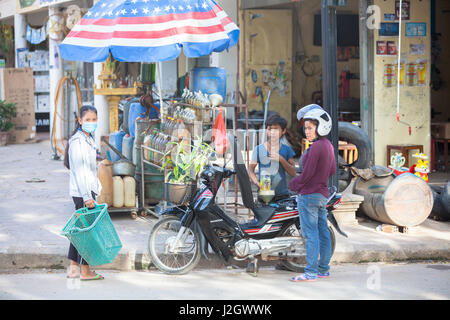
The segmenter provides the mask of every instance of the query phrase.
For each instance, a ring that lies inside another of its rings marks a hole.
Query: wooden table
[[[409,155],[408,151],[411,150],[419,150],[421,154],[422,152],[423,154],[423,145],[403,144],[399,144],[395,145],[387,145],[387,165],[391,164],[390,163],[391,154],[391,150],[399,150],[401,153],[405,158],[405,162],[404,166],[408,168],[409,168]]]
[[[343,157],[344,161],[348,164],[351,164],[357,160],[358,156],[358,152],[356,146],[356,145],[349,143],[345,141],[339,141],[338,148],[339,151],[343,151]]]
[[[344,161],[350,164],[357,160],[358,156],[358,152],[356,146],[356,145],[349,143],[345,141],[339,141],[338,149],[339,151],[343,151],[343,155]],[[312,143],[307,140],[307,139],[303,138],[302,141],[302,154],[310,147]]]
[[[445,172],[448,172],[448,166],[449,162],[448,158],[449,154],[448,146],[450,142],[450,139],[434,139],[435,145],[436,143],[436,148],[434,148],[434,152],[433,159],[435,163],[435,167],[437,170],[437,163],[436,150],[437,148],[439,143],[445,144],[444,145],[444,158]]]

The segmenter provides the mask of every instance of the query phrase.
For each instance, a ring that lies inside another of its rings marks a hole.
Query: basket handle
[[[76,217],[81,219],[80,220],[80,221],[85,228],[87,228],[88,223],[84,217],[80,214],[79,213],[75,213]],[[96,208],[100,205],[98,203],[94,198],[94,204],[95,204],[94,208],[88,208],[86,209],[91,210]]]

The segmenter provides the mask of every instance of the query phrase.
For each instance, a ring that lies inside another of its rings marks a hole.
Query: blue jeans
[[[305,273],[316,276],[318,272],[325,273],[329,271],[329,263],[331,259],[332,251],[330,236],[328,228],[326,204],[327,200],[322,194],[314,193],[316,194],[302,195],[298,196],[297,200],[302,234],[305,239],[306,245],[306,259],[307,265],[305,269]]]

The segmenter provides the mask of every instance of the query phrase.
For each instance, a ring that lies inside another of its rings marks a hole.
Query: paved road
[[[186,299],[190,300],[205,299],[232,300],[249,299],[272,299],[276,300],[303,299],[450,299],[450,264],[443,262],[441,263],[418,263],[386,264],[382,263],[366,264],[341,264],[332,267],[332,278],[311,283],[295,283],[288,281],[294,273],[265,268],[261,269],[258,277],[253,277],[240,269],[236,270],[217,269],[213,270],[195,270],[184,276],[171,276],[155,271],[126,272],[110,271],[102,271],[106,279],[102,281],[82,282],[65,279],[65,270],[31,270],[20,273],[4,271],[0,273],[0,299],[107,299],[139,300],[146,299],[154,300],[163,299]]]

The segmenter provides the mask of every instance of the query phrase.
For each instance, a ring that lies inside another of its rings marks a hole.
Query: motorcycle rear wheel
[[[199,233],[189,228],[186,229],[183,235],[184,240],[182,241],[183,245],[178,247],[175,253],[171,247],[176,246],[176,238],[181,227],[181,220],[176,216],[169,216],[162,219],[155,224],[149,236],[148,245],[148,252],[151,258],[152,263],[161,271],[167,274],[179,275],[188,273],[199,263],[201,256]]]
[[[280,262],[284,267],[291,271],[299,273],[303,272],[306,265],[306,246],[305,242],[302,243],[304,244],[303,248],[305,255],[301,257],[297,258],[282,259]],[[291,223],[286,225],[281,231],[281,236],[301,236],[300,226],[298,221],[292,221]],[[334,253],[336,240],[334,231],[330,224],[327,229],[329,230],[332,250],[332,256]]]

